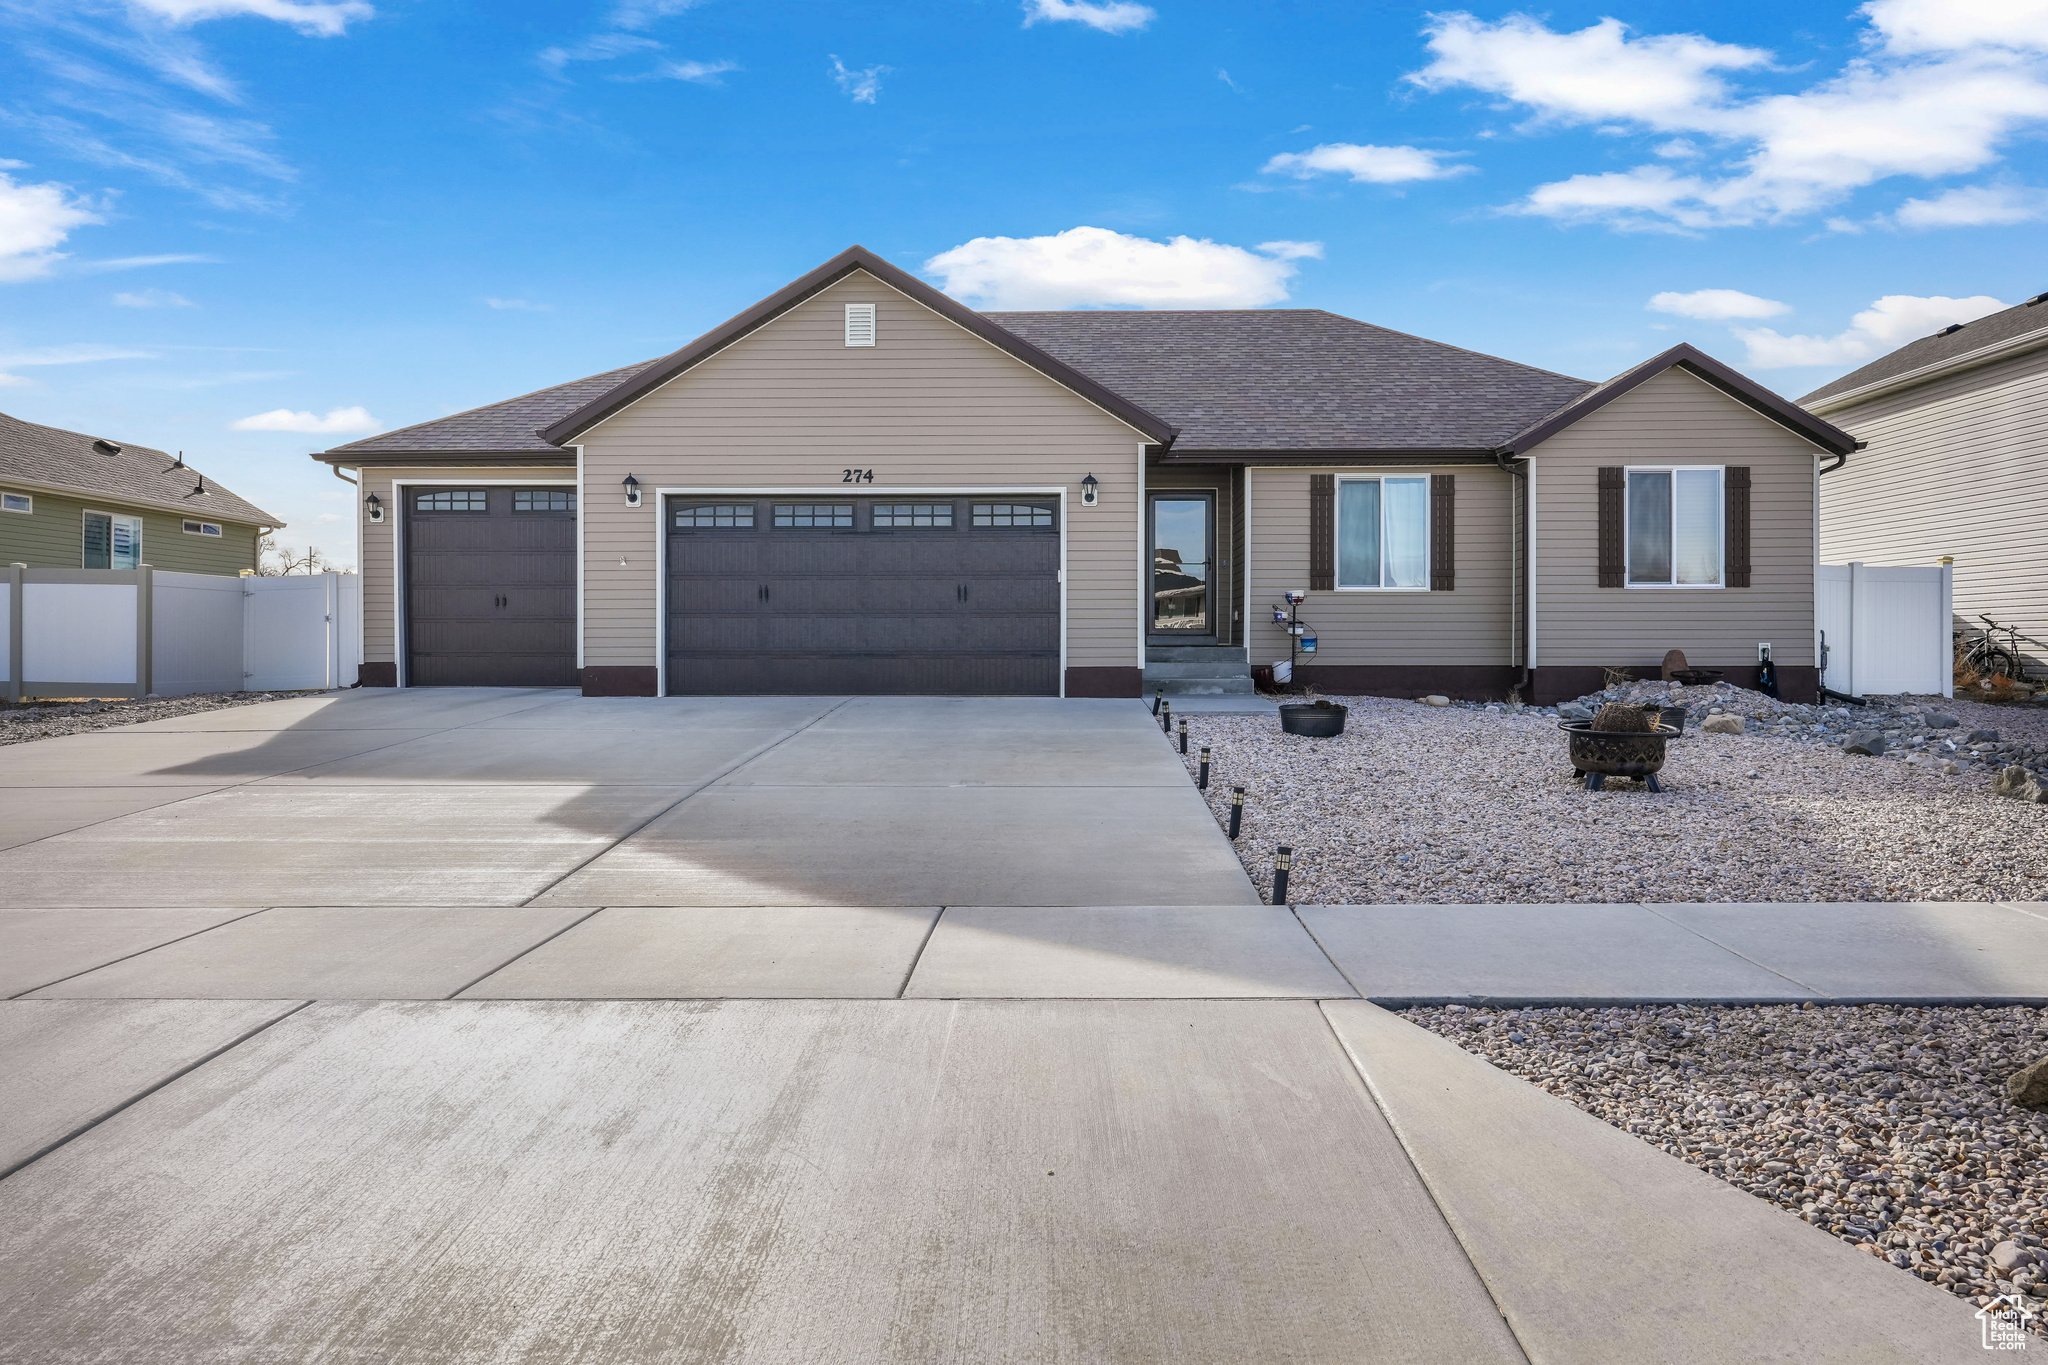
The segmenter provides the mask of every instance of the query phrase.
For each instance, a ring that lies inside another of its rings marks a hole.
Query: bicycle
[[[2001,675],[2016,680],[2023,676],[2024,658],[2019,648],[2017,627],[2001,626],[1988,616],[1980,614],[1979,619],[1987,623],[1983,633],[1967,643],[1959,659],[1964,668],[1981,676]],[[2002,630],[2008,636],[2007,642],[2001,643],[1995,633]]]

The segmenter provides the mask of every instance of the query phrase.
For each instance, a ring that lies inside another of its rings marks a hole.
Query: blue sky
[[[1879,0],[1875,3],[1615,4],[1429,11],[1412,5],[958,0],[908,5],[637,1],[567,5],[437,0],[1,0],[0,411],[185,453],[204,470],[292,523],[283,539],[352,560],[349,493],[304,453],[669,351],[855,241],[981,306],[1314,306],[1593,379],[1685,338],[1793,396],[1921,334],[2046,290],[2048,0]]]

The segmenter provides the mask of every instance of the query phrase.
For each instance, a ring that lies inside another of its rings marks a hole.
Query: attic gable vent
[[[845,305],[845,346],[850,347],[874,347],[877,343],[877,328],[876,305],[872,303],[850,303]]]

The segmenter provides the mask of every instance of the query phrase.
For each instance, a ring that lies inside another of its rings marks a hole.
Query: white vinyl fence
[[[149,565],[133,571],[45,569],[16,565],[9,567],[0,600],[0,687],[10,699],[87,696],[128,698],[224,691],[310,690],[351,686],[356,681],[360,659],[360,578],[351,574],[326,573],[280,577],[227,577],[154,571]]]
[[[1830,690],[1857,696],[1908,693],[1953,696],[1953,647],[1952,643],[1953,567],[1889,567],[1854,564],[1818,566],[1816,614],[1826,652],[1824,686]]]

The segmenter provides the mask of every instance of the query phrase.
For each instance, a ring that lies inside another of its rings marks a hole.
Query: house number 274
[[[874,474],[872,469],[845,469],[842,473],[842,483],[874,483]]]

